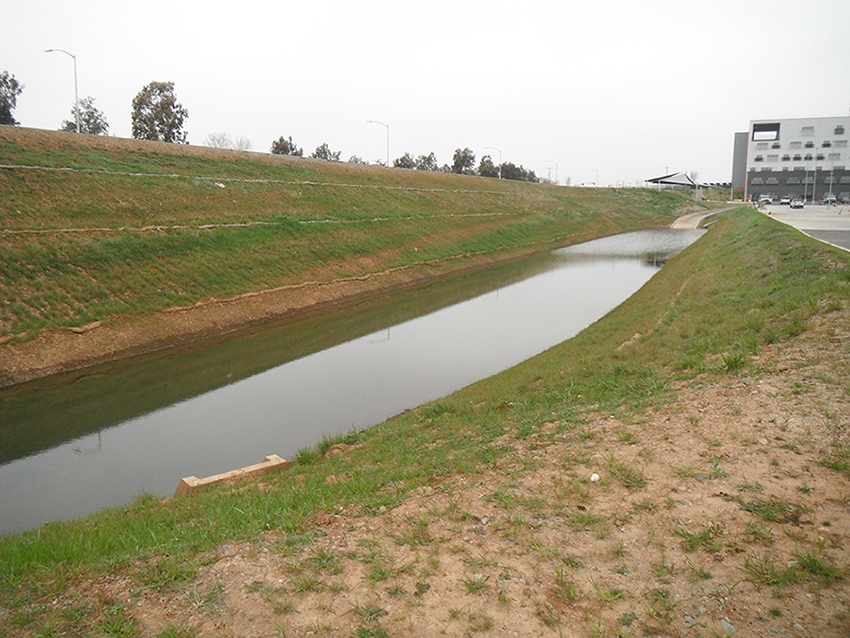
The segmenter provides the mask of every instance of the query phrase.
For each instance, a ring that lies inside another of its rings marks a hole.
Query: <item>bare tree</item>
[[[205,142],[207,146],[220,149],[230,149],[238,151],[247,151],[251,149],[251,141],[244,137],[233,139],[227,131],[222,133],[213,133],[209,134]]]
[[[221,133],[210,133],[207,137],[205,144],[211,148],[224,149],[228,149],[233,148],[233,142],[229,134],[225,132]]]

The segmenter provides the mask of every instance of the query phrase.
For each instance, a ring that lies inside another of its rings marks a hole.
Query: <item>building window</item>
[[[814,147],[814,143],[811,141],[807,141],[805,144],[805,148],[812,148]]]
[[[831,142],[827,140],[822,143],[822,148],[830,148],[831,146]]]
[[[778,154],[768,154],[766,160],[766,161],[771,162],[777,162],[779,158]]]
[[[768,177],[766,181],[767,184],[778,184],[779,182],[778,178],[774,177]]]
[[[834,131],[835,136],[836,135],[844,135],[845,131],[844,126],[842,125],[837,125]]]
[[[757,150],[765,150],[769,148],[769,144],[766,142],[760,142],[762,143],[757,143],[756,146]]]
[[[771,146],[772,149],[780,149],[781,147],[780,143],[776,142],[774,142]]]
[[[771,172],[772,170],[772,168],[768,166],[763,166],[765,167],[761,167],[760,171],[763,172]]]
[[[809,153],[805,155],[804,159],[807,161],[811,161],[813,158],[812,154]]]
[[[762,155],[757,155],[754,159],[755,162],[760,162],[764,161],[764,159]]]
[[[780,123],[753,123],[752,140],[757,142],[762,141],[770,142],[771,141],[778,141],[780,138],[779,134],[780,128]]]
[[[804,171],[807,169],[803,166],[794,166],[793,170],[796,171]]]
[[[824,159],[824,154],[822,153],[818,153],[816,157],[817,160],[819,161],[823,161]]]
[[[787,154],[786,154],[782,156],[782,161],[786,162],[791,161],[791,156]]]
[[[829,175],[831,176],[826,176],[823,181],[824,184],[833,184],[835,181],[834,176]]]
[[[799,154],[795,154],[793,158],[795,162],[796,161],[800,161],[802,160],[802,156]]]
[[[813,137],[814,135],[814,126],[804,126],[801,130],[801,136],[806,137]]]
[[[836,161],[840,160],[842,154],[835,152],[828,154],[828,159],[832,161]]]
[[[763,178],[758,177],[754,177],[753,179],[752,177],[751,183],[754,185],[762,185],[764,182]]]
[[[797,149],[802,148],[802,142],[800,141],[794,141],[790,142],[789,147],[791,149]]]
[[[843,176],[839,178],[839,183],[842,184],[850,184],[850,176]]]
[[[835,148],[847,148],[848,146],[848,141],[846,140],[836,140],[834,144]]]
[[[790,177],[786,180],[786,184],[791,185],[796,185],[801,183],[801,181],[799,177]]]
[[[814,180],[814,176],[812,175],[807,175],[805,178],[803,183],[806,184],[812,184]]]

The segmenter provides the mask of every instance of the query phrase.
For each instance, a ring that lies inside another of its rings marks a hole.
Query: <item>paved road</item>
[[[830,206],[814,204],[815,205],[807,205],[802,209],[791,209],[787,206],[773,205],[767,207],[766,211],[772,217],[782,222],[786,223],[815,238],[850,251],[850,206],[846,205]]]

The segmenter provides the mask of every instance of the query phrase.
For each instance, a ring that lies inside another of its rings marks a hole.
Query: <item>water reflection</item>
[[[391,326],[477,296],[545,270],[554,258],[547,255],[417,287],[402,294],[348,303],[196,344],[59,375],[0,390],[0,463],[22,458],[57,445],[211,391],[307,355]]]
[[[46,521],[68,518],[127,502],[142,491],[169,495],[183,476],[205,476],[258,462],[271,452],[287,457],[329,435],[366,427],[515,364],[577,333],[631,295],[656,272],[646,255],[668,255],[689,245],[702,231],[663,231],[627,234],[557,251],[544,258],[405,292],[390,299],[358,304],[212,343],[200,351],[171,352],[64,379],[56,379],[11,390],[2,397],[3,454],[10,440],[19,457],[0,467],[0,534],[25,529]],[[55,445],[70,429],[80,438]]]

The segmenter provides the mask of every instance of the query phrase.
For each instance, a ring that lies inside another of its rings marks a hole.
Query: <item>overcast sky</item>
[[[13,115],[23,126],[56,130],[71,114],[74,97],[73,59],[43,50],[58,47],[76,55],[80,98],[91,96],[108,121],[111,135],[131,137],[131,99],[150,81],[173,81],[178,101],[189,110],[185,128],[191,144],[203,145],[211,132],[249,139],[253,150],[265,152],[279,135],[290,136],[308,154],[325,142],[345,160],[354,155],[372,163],[386,158],[386,128],[366,120],[379,120],[389,126],[391,160],[407,151],[416,156],[434,151],[440,164],[450,163],[455,148],[470,147],[478,160],[485,154],[521,165],[544,177],[573,182],[630,183],[676,170],[696,171],[705,182],[730,180],[734,134],[754,119],[848,115],[850,107],[850,0],[525,0],[431,0],[423,2],[396,0],[167,1],[157,0],[0,0],[0,65],[26,86]]]

